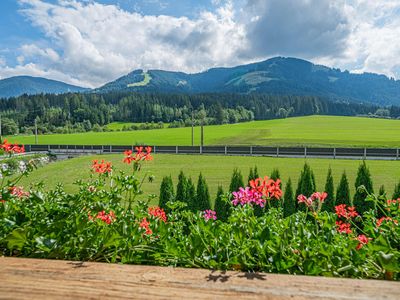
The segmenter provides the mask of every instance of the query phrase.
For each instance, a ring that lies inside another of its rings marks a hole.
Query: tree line
[[[0,104],[0,113],[2,117],[2,124],[3,134],[9,135],[20,133],[29,134],[33,132],[36,121],[39,133],[66,133],[105,130],[105,125],[115,121],[122,122],[145,123],[170,123],[170,127],[190,126],[193,121],[195,125],[222,124],[234,123],[255,120],[261,120],[318,114],[351,116],[360,115],[375,116],[396,118],[400,117],[400,107],[387,107],[383,108],[375,105],[338,101],[334,101],[312,96],[288,96],[253,94],[246,95],[232,94],[172,94],[112,92],[104,94],[86,93],[72,93],[57,95],[52,94],[24,95],[7,99],[1,99]]]
[[[364,160],[359,166],[356,179],[354,185],[356,190],[354,195],[351,197],[349,182],[345,171],[343,172],[339,183],[335,189],[334,181],[331,168],[328,169],[324,190],[328,195],[322,205],[322,211],[335,212],[335,206],[342,204],[349,206],[354,206],[357,212],[361,215],[373,207],[374,203],[365,200],[368,194],[374,193],[373,184],[369,169]],[[194,212],[207,210],[212,208],[208,186],[206,180],[202,174],[199,175],[196,188],[195,183],[181,171],[178,177],[178,182],[175,190],[171,175],[164,177],[161,183],[159,198],[159,206],[169,211],[167,203],[178,201],[186,204],[186,209]],[[288,217],[300,210],[305,212],[306,208],[305,204],[297,202],[297,196],[302,194],[308,197],[317,191],[314,172],[306,162],[299,176],[296,190],[295,191],[290,177],[285,186],[282,199],[272,199],[269,204],[263,208],[255,206],[255,214],[259,216],[266,212],[271,207],[282,208],[284,217]],[[233,170],[229,187],[226,194],[221,184],[218,188],[214,203],[214,209],[219,220],[227,220],[231,206],[229,202],[230,194],[241,187],[245,187],[249,181],[259,178],[257,166],[251,168],[246,183],[241,172],[237,169]],[[395,187],[391,199],[400,199],[400,181]],[[280,173],[278,169],[274,169],[269,177],[275,181],[280,178]],[[381,197],[387,198],[385,188],[382,184],[377,195]]]

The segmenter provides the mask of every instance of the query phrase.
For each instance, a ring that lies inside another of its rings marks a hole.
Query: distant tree
[[[257,178],[259,178],[259,176],[257,166],[255,166],[253,170],[253,168],[250,168],[248,179],[248,182]]]
[[[276,180],[281,178],[279,170],[280,169],[274,168],[272,172],[271,171],[270,179]],[[279,185],[282,186],[282,183]]]
[[[327,197],[324,202],[322,206],[322,209],[323,211],[334,212],[335,202],[334,187],[334,183],[333,179],[332,172],[331,168],[329,166],[327,177],[324,191],[327,193]]]
[[[358,213],[363,214],[367,211],[374,208],[374,203],[370,201],[365,201],[366,197],[367,197],[367,193],[373,193],[373,185],[370,172],[364,160],[360,165],[358,169],[357,177],[355,183],[356,192],[353,199],[354,203],[353,203]],[[360,190],[359,187],[364,186],[367,191]]]
[[[292,183],[290,178],[289,178],[286,185],[283,200],[283,213],[284,217],[287,217],[295,213],[296,211],[296,200],[293,193]]]
[[[255,179],[260,177],[258,171],[257,166],[255,166],[253,171],[253,175]]]
[[[275,181],[281,178],[279,170],[280,169],[274,168],[272,172],[271,171],[270,179],[275,180]],[[272,199],[271,202],[271,206],[277,208],[281,206],[282,206],[282,201],[279,201],[279,199]],[[282,190],[282,182],[280,182],[280,187]]]
[[[203,211],[211,208],[210,201],[210,197],[208,187],[206,182],[204,178],[200,172],[200,174],[198,179],[197,188],[197,195],[196,210],[201,211]]]
[[[340,182],[338,186],[336,194],[336,198],[335,205],[344,204],[351,206],[352,204],[350,198],[350,192],[348,180],[345,172],[343,172]]]
[[[176,190],[176,201],[184,202],[188,204],[188,209],[190,204],[187,198],[187,179],[182,170],[179,174],[178,177],[178,182]]]
[[[304,195],[308,197],[316,191],[315,182],[315,177],[312,170],[309,165],[306,162],[305,164],[299,178],[298,185],[296,192],[296,199],[298,195]],[[298,204],[297,202],[297,208],[301,210],[305,210],[305,205],[303,204]]]
[[[17,123],[13,120],[8,118],[2,118],[1,128],[2,130],[2,134],[5,135],[11,135],[18,134],[18,127]]]
[[[227,220],[229,216],[229,211],[231,206],[229,202],[227,201],[226,201],[224,193],[222,186],[218,186],[217,196],[216,197],[215,201],[214,210],[216,211],[217,217],[219,220],[223,221],[227,221]]]
[[[379,191],[379,196],[385,196],[386,194],[386,193],[384,185],[381,185]]]
[[[161,184],[160,189],[159,206],[165,210],[165,211],[169,211],[168,207],[166,206],[167,202],[172,201],[175,199],[173,184],[171,176],[165,176],[162,181]]]
[[[243,177],[240,171],[236,168],[233,171],[232,178],[231,176],[231,181],[229,189],[230,192],[233,192],[239,190],[240,187],[244,187]]]
[[[196,201],[197,203],[197,198],[196,189],[194,184],[191,178],[189,176],[189,179],[187,179],[186,191],[186,195],[188,206],[188,208],[192,211],[196,211],[197,206]]]
[[[250,168],[249,174],[248,177],[248,182],[250,182],[250,181],[255,179],[254,174],[253,168]]]
[[[400,197],[400,180],[395,187],[394,192],[392,196],[392,199],[399,199]]]

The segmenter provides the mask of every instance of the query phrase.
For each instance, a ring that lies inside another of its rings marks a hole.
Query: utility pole
[[[192,146],[194,146],[194,120],[193,109],[192,111],[191,117],[192,119],[192,123],[191,134],[192,142]],[[1,120],[0,118],[0,122],[1,124]]]
[[[203,149],[204,143],[204,120],[202,120],[201,123],[201,146]]]
[[[35,118],[35,144],[38,144],[38,135],[37,122],[37,118]]]

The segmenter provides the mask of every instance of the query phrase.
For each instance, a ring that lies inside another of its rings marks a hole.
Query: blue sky
[[[277,55],[299,57],[318,63],[355,72],[375,72],[400,79],[400,1],[395,0],[173,0],[0,0],[0,78],[21,75],[40,76],[89,87],[96,87],[138,68],[150,69],[155,68],[193,72],[202,71],[214,66],[231,66],[266,59]]]

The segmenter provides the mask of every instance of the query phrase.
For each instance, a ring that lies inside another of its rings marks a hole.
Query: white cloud
[[[96,87],[138,68],[173,70],[195,72],[216,66],[230,66],[271,57],[276,55],[295,56],[332,66],[359,72],[365,71],[382,73],[399,78],[400,62],[400,1],[396,0],[246,0],[213,0],[215,11],[202,11],[196,18],[144,15],[134,12],[127,12],[114,5],[104,5],[93,1],[59,0],[57,4],[51,4],[41,0],[19,0],[23,8],[22,13],[45,34],[46,42],[22,45],[16,54],[18,65],[14,67],[0,65],[0,76],[4,77],[21,74],[47,77],[85,86]]]
[[[346,41],[347,45],[341,52],[329,57],[316,57],[314,60],[319,63],[346,69],[356,73],[371,72],[383,74],[400,79],[400,1],[394,0],[382,0],[378,1],[360,0],[348,0],[344,7],[344,14],[349,21],[349,34]]]
[[[41,48],[35,45],[23,45],[20,50],[26,65],[21,64],[14,70],[33,72],[38,75],[40,71],[50,74],[61,73],[69,75],[68,81],[94,87],[103,84],[137,68],[158,68],[191,72],[205,69],[211,66],[240,63],[236,58],[236,52],[243,47],[245,36],[243,25],[233,22],[233,7],[229,2],[214,13],[203,11],[198,18],[193,20],[183,17],[179,18],[168,16],[148,16],[127,12],[113,5],[104,5],[94,2],[86,3],[65,0],[52,5],[39,0],[22,0],[26,7],[23,12],[35,26],[41,28],[53,44],[53,48]],[[3,77],[11,72],[11,68],[2,68],[0,73]]]

